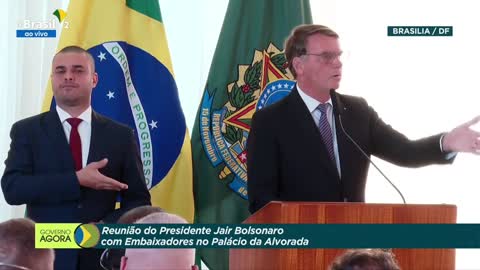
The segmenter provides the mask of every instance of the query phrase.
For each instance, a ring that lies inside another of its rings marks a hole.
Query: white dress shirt
[[[88,107],[84,112],[80,114],[77,118],[82,119],[82,122],[79,124],[78,129],[81,141],[82,155],[82,168],[85,167],[88,159],[91,137],[92,108]],[[72,128],[66,120],[73,117],[57,105],[56,110],[59,116],[61,122],[68,142],[70,138],[70,133]]]

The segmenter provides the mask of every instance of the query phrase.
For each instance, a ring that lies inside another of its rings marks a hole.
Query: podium
[[[456,206],[452,205],[373,204],[359,203],[328,203],[306,202],[270,202],[270,203],[245,220],[243,224],[270,224],[274,223],[285,224],[292,224],[313,223],[317,224],[354,223],[397,224],[406,223],[456,223]],[[347,249],[229,249],[229,270],[252,269],[276,269],[280,270],[299,269],[327,269],[336,257],[344,253]],[[455,270],[455,249],[392,249],[401,268],[411,270],[425,270],[429,269],[442,270]]]

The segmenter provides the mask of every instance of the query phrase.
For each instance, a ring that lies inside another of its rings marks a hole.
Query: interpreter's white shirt
[[[82,122],[79,124],[78,129],[81,141],[82,155],[82,168],[85,167],[88,159],[91,137],[92,110],[90,105],[86,110],[77,117],[78,118],[82,119]],[[70,144],[70,133],[72,128],[66,119],[73,117],[57,105],[56,110],[58,114],[64,130],[67,140]]]

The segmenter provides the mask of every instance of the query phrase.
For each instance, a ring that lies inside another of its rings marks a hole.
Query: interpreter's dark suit
[[[10,204],[17,205],[26,204],[27,210],[27,216],[37,222],[60,223],[84,223],[97,222],[114,223],[125,211],[138,206],[150,204],[150,196],[144,180],[143,169],[139,155],[134,134],[131,129],[104,117],[92,111],[91,140],[87,164],[108,157],[108,165],[99,171],[105,175],[128,185],[128,189],[120,192],[121,200],[121,209],[115,210],[116,197],[119,193],[115,191],[97,190],[81,187],[75,173],[75,166],[66,136],[56,110],[52,110],[17,122],[11,127],[11,144],[1,185],[6,201]],[[98,263],[98,251],[56,250],[55,269],[64,270],[75,269],[101,269]],[[80,257],[78,268],[77,261]]]
[[[365,188],[369,162],[344,134],[341,129],[339,121],[339,113],[346,131],[368,155],[373,155],[398,165],[410,167],[417,167],[435,163],[452,163],[453,159],[447,160],[441,151],[439,141],[442,134],[412,141],[383,122],[363,98],[333,93],[332,98],[341,171],[340,179],[335,164],[330,160],[318,128],[306,105],[295,88],[287,97],[280,101],[256,112],[253,117],[247,144],[247,153],[249,210],[253,213],[272,200],[287,201],[362,202],[365,200]]]

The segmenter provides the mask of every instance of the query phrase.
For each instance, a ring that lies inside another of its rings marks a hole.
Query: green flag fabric
[[[201,103],[198,110],[192,134],[192,148],[194,171],[195,223],[240,223],[249,216],[248,203],[246,156],[247,156],[246,142],[249,133],[251,119],[254,112],[279,100],[287,95],[294,86],[293,78],[287,66],[283,51],[283,43],[294,27],[306,23],[312,23],[309,0],[230,0],[211,66]],[[228,269],[228,249],[197,249],[197,255],[211,270]]]

